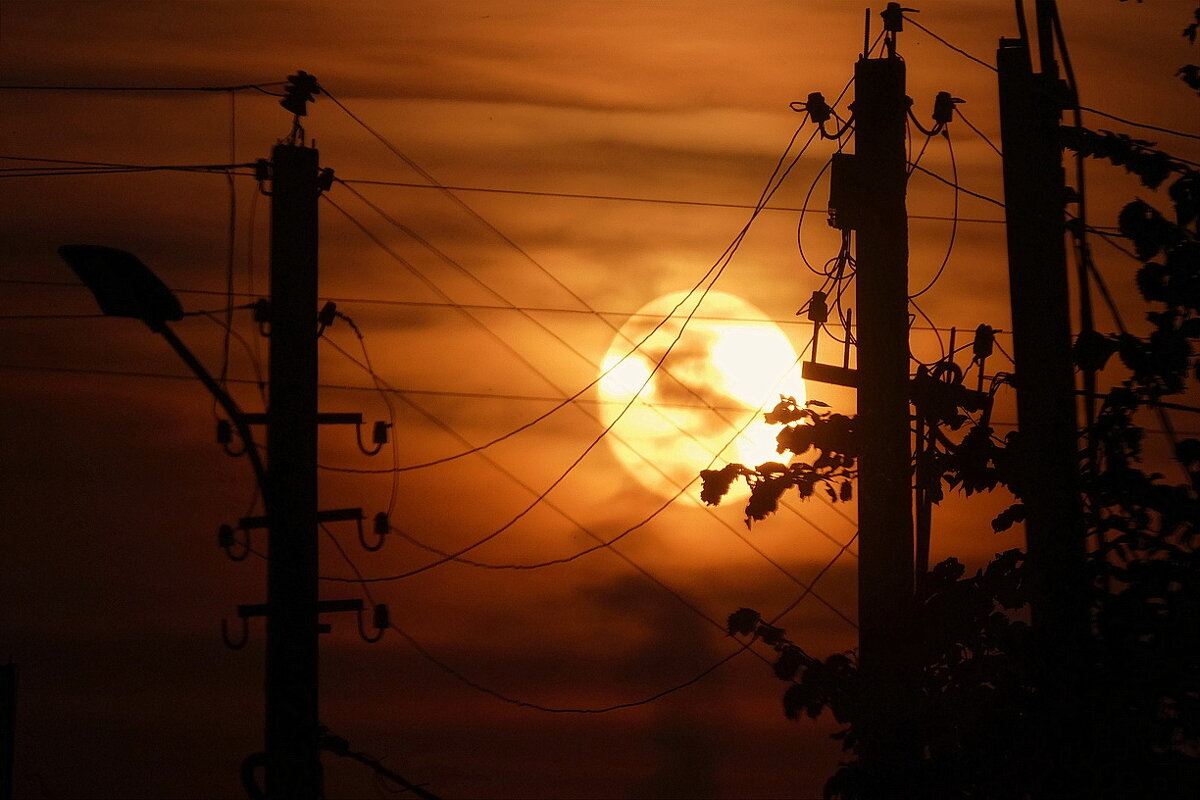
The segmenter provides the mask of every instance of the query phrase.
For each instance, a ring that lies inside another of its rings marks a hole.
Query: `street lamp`
[[[229,416],[243,442],[260,488],[266,498],[266,472],[248,425],[235,401],[216,381],[203,365],[166,323],[183,319],[184,313],[178,298],[147,266],[131,253],[116,248],[94,245],[64,245],[58,248],[58,253],[94,295],[103,313],[108,316],[134,318],[145,322],[152,331],[161,335],[205,386]]]

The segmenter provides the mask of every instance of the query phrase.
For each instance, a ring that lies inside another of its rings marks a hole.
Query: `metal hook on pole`
[[[228,621],[225,617],[221,619],[221,635],[224,642],[227,647],[232,650],[238,650],[242,649],[247,645],[249,636],[249,626],[248,619],[242,615],[241,620],[241,634],[239,639],[235,641],[230,638]]]
[[[246,540],[239,542],[236,536],[234,528],[227,524],[222,524],[218,531],[218,544],[232,561],[239,562],[244,561],[249,555],[251,551],[249,540],[249,531],[246,532]]]
[[[363,640],[369,643],[374,643],[380,640],[390,625],[390,615],[387,605],[381,603],[374,606],[372,614],[372,624],[375,630],[375,634],[368,634],[363,623],[364,609],[361,607],[357,609],[356,617],[360,636]]]
[[[373,531],[377,538],[374,544],[368,543],[365,536],[364,529],[361,517],[358,521],[358,536],[361,546],[366,550],[370,552],[374,552],[382,549],[386,541],[386,536],[391,530],[389,517],[386,512],[381,511],[376,514],[373,521]]]

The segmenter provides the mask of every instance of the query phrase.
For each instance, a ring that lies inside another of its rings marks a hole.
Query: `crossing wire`
[[[605,542],[602,538],[543,495],[547,492],[539,492],[486,454],[481,452],[480,457],[519,486],[539,498],[537,502],[556,512],[586,535],[601,543]],[[469,447],[469,442],[456,430],[412,399],[401,394],[400,399],[438,427]],[[396,581],[451,561],[451,558],[443,558],[415,570],[394,575],[366,578],[369,583],[379,583]],[[818,595],[814,595],[823,604],[850,625],[855,624],[851,619]],[[452,554],[455,559],[482,543],[479,541]],[[784,571],[785,576],[802,587],[807,585],[794,575]],[[614,547],[606,547],[611,552],[623,560],[630,561],[627,557]],[[332,340],[326,340],[328,344],[336,349],[341,350]],[[483,541],[493,538],[501,531],[495,531]],[[328,578],[336,582],[345,582],[346,579]],[[644,571],[638,566],[630,562],[638,571]],[[345,357],[354,358],[343,350]],[[647,578],[659,582],[647,573]]]
[[[554,707],[517,698],[485,685],[469,677],[434,654],[418,640],[390,619],[388,627],[402,637],[411,648],[444,673],[472,689],[508,704],[545,713],[589,715],[602,714],[647,705],[698,683],[743,653],[748,652],[768,664],[768,659],[752,648],[756,638],[740,642],[738,648],[688,679],[640,699],[598,707]],[[815,585],[847,551],[857,537],[857,532],[821,569],[800,595],[770,620],[774,625],[794,609],[808,596],[815,596]],[[325,532],[355,575],[359,585],[369,603],[376,604],[368,581],[332,532],[322,525]],[[691,609],[726,634],[726,627],[689,604]]]
[[[444,553],[441,558],[427,564],[399,574],[371,579],[373,582],[397,580],[404,579],[452,561],[462,561],[461,556],[477,547],[501,534],[522,518],[537,505],[545,502],[548,494],[572,471],[606,434],[607,434],[620,418],[620,413],[616,418],[583,452],[547,489],[536,495],[534,501],[526,507],[501,527],[495,530],[471,544],[452,553]],[[764,553],[738,531],[727,523],[724,524],[757,553],[787,577],[801,585],[805,584]],[[549,565],[555,563],[566,563],[562,560],[557,560],[536,565],[521,566],[513,565],[492,566],[491,568],[500,568],[517,569],[522,568],[531,569]],[[325,341],[344,356],[353,361],[357,361],[343,349],[330,339],[326,338]],[[425,415],[438,423],[440,427],[452,433],[465,444],[469,444],[445,425],[438,420],[434,420],[427,412]],[[580,526],[582,529],[603,546],[605,546],[604,541],[594,534]],[[411,405],[418,410],[421,411],[419,407],[415,405],[408,398],[403,398]],[[474,566],[485,566],[479,562],[465,562],[470,563]],[[835,610],[842,618],[849,622],[849,620],[846,616]],[[643,522],[626,532],[627,533],[639,527],[644,523]],[[622,410],[621,414],[628,410],[629,405],[626,405]],[[486,459],[491,463],[499,468],[491,459]],[[656,515],[662,510],[661,508],[653,514]],[[359,364],[359,366],[370,369],[365,365]],[[652,463],[648,459],[644,459],[648,463]],[[376,380],[382,380],[375,376],[374,376]],[[515,481],[515,476],[510,475]],[[631,447],[631,450],[637,451]]]
[[[429,545],[402,531],[402,536],[417,546],[450,560],[486,569],[530,570],[560,564],[568,563],[617,541],[648,523],[685,493],[695,482],[695,478],[687,484],[679,487],[679,491],[666,503],[646,518],[609,540],[566,557],[529,564],[496,564],[465,559]],[[800,583],[789,571],[765,553],[727,521],[715,515],[712,509],[693,497],[689,498],[770,564],[791,580]],[[706,468],[711,467],[725,450],[737,439],[765,408],[765,403],[748,416],[743,424],[733,432],[732,438],[722,447],[716,451]],[[675,483],[660,466],[618,435],[610,433],[619,442],[670,483]],[[331,340],[327,340],[332,346],[361,369],[369,372],[373,380],[381,391],[389,388],[384,380],[374,373],[369,363],[360,363]],[[835,538],[797,509],[784,506],[819,533],[836,544],[841,544]],[[797,365],[812,344],[812,339],[789,371]],[[338,471],[343,469],[322,465],[323,469]],[[843,518],[854,524],[846,515],[842,514]],[[347,469],[343,471],[355,472],[359,470]],[[692,437],[701,446],[705,445]]]
[[[401,181],[343,178],[338,177],[337,182],[348,186],[376,186],[460,192],[553,198],[705,207],[738,210],[753,210],[760,207],[755,204],[600,194],[526,190],[520,189],[458,185],[434,185]],[[254,178],[254,173],[236,170],[255,166],[252,164],[208,165],[140,165],[0,155],[0,160],[11,160],[53,162],[83,166],[95,164],[95,169],[70,172],[50,171],[18,175],[15,177],[138,173],[159,171],[210,172],[223,174],[227,171],[237,177]],[[795,213],[824,212],[829,210],[824,207],[786,206],[763,204],[760,211]],[[1003,225],[1005,220],[974,217],[961,217],[959,223]],[[910,220],[950,222],[952,218],[942,215],[908,214]],[[24,168],[2,168],[0,178],[5,177],[4,172],[16,170],[25,171]],[[586,313],[585,309],[571,309]]]
[[[1075,108],[1079,110],[1136,127],[1194,140],[1200,140],[1200,135],[1185,132],[1161,126],[1135,121],[1106,112],[1077,104]],[[902,19],[924,32],[951,50],[980,65],[994,72],[998,71],[997,67],[956,46],[927,28],[908,15],[904,15]],[[1057,31],[1061,32],[1061,21],[1056,18],[1054,22]],[[1060,50],[1065,51],[1065,47],[1060,47]],[[1058,41],[1062,42],[1061,35]]]
[[[952,169],[953,185],[953,220],[946,252],[939,267],[934,276],[923,288],[913,294],[909,295],[910,300],[919,297],[932,289],[944,273],[953,252],[958,228],[959,194],[957,161],[955,157],[949,126],[942,132],[947,144]],[[914,163],[911,167],[916,168],[918,164]]]
[[[815,133],[809,140],[789,165],[781,170],[786,161],[787,154],[791,149],[799,133],[798,129],[785,149],[784,154],[777,163],[772,175],[760,196],[759,204],[755,209],[754,213],[730,246],[717,262],[710,269],[701,280],[702,281],[715,269],[719,269],[718,273],[713,279],[713,283],[721,272],[729,262],[745,234],[746,234],[757,215],[773,193],[798,161],[800,157],[815,137]],[[407,233],[433,252],[443,260],[448,262],[458,270],[467,274],[474,280],[482,286],[500,299],[504,300],[503,296],[471,274],[463,267],[411,230],[399,223],[380,209],[371,204],[374,209],[395,226]],[[535,424],[567,404],[572,402],[572,398],[569,397],[560,404],[550,410],[545,414],[515,430],[501,436],[484,445],[478,446],[454,455],[417,465],[412,465],[404,469],[414,469],[439,463],[443,463],[450,460],[477,452],[482,449],[503,440],[514,434]],[[417,275],[418,271],[414,267],[389,248],[377,237],[373,234],[359,221],[347,212],[339,207],[343,214],[347,216],[359,229],[390,255],[397,260],[411,272]],[[429,286],[446,299],[449,300],[445,293],[435,287],[428,279],[423,276],[419,276],[426,285]],[[674,346],[674,343],[667,351],[655,366],[650,377],[658,371],[666,357]],[[680,385],[691,394],[701,401],[706,402],[702,397],[689,387],[681,383]],[[695,438],[689,431],[685,431],[667,417],[668,422],[673,425],[684,434],[694,439]],[[592,367],[598,367],[574,348],[567,344],[569,350],[586,359]],[[804,519],[804,515],[792,507],[785,503],[784,507]],[[472,315],[467,315],[472,321],[488,330],[487,326]],[[687,317],[683,318],[685,327],[694,314],[696,309],[694,307]],[[582,390],[576,393],[573,397],[577,397],[592,385],[599,381],[599,377]],[[633,348],[636,349],[654,333],[654,329]],[[554,385],[550,379],[542,373],[538,372],[539,376],[549,384]],[[835,509],[839,515],[854,524],[840,509]],[[651,465],[653,468],[658,469],[655,465],[639,453],[638,456]],[[717,411],[718,416],[722,418],[726,423],[733,425],[733,423]],[[511,351],[511,346],[505,341],[501,340],[504,345]],[[621,358],[621,362],[633,352],[631,351]],[[677,310],[687,298],[686,297],[676,307]],[[514,351],[513,351],[524,363],[529,364]],[[699,282],[692,289],[693,292],[699,286]],[[551,332],[560,342],[561,338]],[[665,323],[666,319],[660,321],[659,325]],[[636,449],[630,448],[633,452],[637,453]],[[616,367],[615,363],[610,369],[610,370]],[[632,343],[627,337],[623,337],[628,341]],[[493,338],[500,339],[493,334]],[[682,335],[682,328],[679,335]],[[696,304],[698,309],[699,303]],[[709,406],[712,409],[711,403]],[[337,207],[336,203],[333,204]]]

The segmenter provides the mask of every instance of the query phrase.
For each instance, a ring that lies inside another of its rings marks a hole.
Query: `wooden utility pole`
[[[908,106],[904,62],[894,55],[894,41],[887,58],[861,58],[855,66],[855,148],[853,173],[860,178],[857,216],[858,419],[861,454],[859,469],[859,661],[866,692],[860,756],[877,797],[906,797],[906,776],[918,756],[912,715],[916,689],[912,613],[914,581],[910,421],[908,393],[909,363],[907,293],[908,244],[906,190],[905,118]]]
[[[265,735],[266,796],[271,800],[316,800],[320,795],[318,696],[318,638],[317,395],[318,369],[316,324],[318,259],[318,150],[298,144],[279,144],[273,150],[270,264],[271,304],[266,504],[269,530],[269,560],[267,568],[266,718]]]
[[[1085,679],[1085,656],[1088,609],[1083,569],[1085,552],[1078,478],[1078,438],[1065,239],[1066,186],[1058,131],[1063,95],[1053,57],[1050,19],[1053,3],[1037,2],[1041,73],[1033,73],[1028,39],[1001,39],[997,55],[1017,409],[1019,438],[1013,452],[1021,485],[1016,486],[1026,510],[1026,538],[1031,581],[1031,616],[1038,649],[1038,678],[1043,695],[1045,772],[1039,797],[1071,796],[1080,786],[1053,788],[1057,782],[1078,780],[1083,736],[1080,691]]]

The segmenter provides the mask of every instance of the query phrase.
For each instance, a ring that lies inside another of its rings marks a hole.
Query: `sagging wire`
[[[387,213],[352,187],[347,187],[349,191],[395,227],[416,241],[443,261],[471,280],[549,335],[594,369],[600,370],[601,366],[562,337],[548,327],[526,310],[518,308],[500,293],[431,243]],[[693,388],[681,381],[666,367],[661,372],[687,393],[692,395],[706,407],[720,415],[718,409],[710,403]],[[617,362],[602,370],[597,382],[615,369],[655,333],[651,330],[651,334],[641,340]],[[653,411],[658,414],[667,422],[678,428],[677,424],[656,407]],[[563,395],[567,392],[558,386],[545,375],[537,373]],[[785,149],[785,154],[791,150],[799,133],[798,129]],[[565,402],[546,413],[551,414],[569,403]],[[778,165],[770,180],[773,183],[778,173]],[[656,329],[667,321],[669,317],[663,319]],[[583,391],[589,390],[594,383],[584,387]],[[473,320],[478,324],[483,324],[477,320]],[[579,397],[579,391],[573,397]],[[632,342],[627,336],[626,341]]]
[[[232,330],[234,295],[234,279],[236,244],[237,210],[237,192],[233,173],[227,170],[226,175],[229,203],[227,227],[226,278],[226,310],[225,314],[226,334],[223,338],[221,366],[218,375],[218,385],[225,389],[228,375],[230,342],[230,334]],[[229,91],[229,159],[231,163],[236,162],[236,91]],[[214,399],[214,415],[216,412],[216,404]]]
[[[599,707],[586,708],[576,707],[553,707],[516,698],[484,685],[474,680],[436,656],[411,635],[392,621],[391,628],[419,654],[434,666],[459,682],[476,691],[508,704],[545,713],[590,715],[607,713],[647,705],[696,684],[745,652],[749,652],[768,664],[768,659],[752,648],[756,638],[738,642],[738,649],[720,659],[691,678],[641,699]],[[793,610],[807,597],[816,596],[815,585],[842,557],[858,537],[856,532],[827,563],[822,567],[797,598],[771,619],[773,625]],[[706,619],[725,633],[727,628],[698,611]]]
[[[247,339],[232,326],[228,321],[218,318],[217,313],[225,314],[226,308],[219,312],[206,311],[197,313],[222,329],[225,335],[237,341],[242,347],[252,367],[255,377],[255,383],[261,398],[265,404],[267,397],[266,391],[267,383],[259,355]],[[231,310],[251,310],[255,309],[255,304],[246,304],[235,307]],[[225,384],[229,382],[226,376]]]
[[[698,283],[651,330],[617,361],[582,388],[559,402],[546,412],[523,424],[483,444],[446,456],[415,464],[396,467],[397,471],[408,471],[421,469],[445,463],[478,453],[510,438],[536,425],[565,407],[572,404],[630,357],[664,325],[669,321],[698,288]],[[364,233],[387,252],[399,257],[332,200],[326,200],[358,225]],[[499,337],[473,315],[467,314],[470,319],[484,328],[507,349],[512,350],[511,344]],[[541,376],[540,371],[513,350],[515,355]],[[549,378],[541,375],[553,388],[558,389]],[[733,254],[728,248],[722,259]],[[456,303],[448,302],[451,307],[460,308]],[[714,265],[704,277],[708,276],[718,264]],[[736,248],[739,240],[730,248]],[[434,285],[434,291],[441,291]]]
[[[790,579],[802,586],[806,584],[762,552],[739,531],[720,517],[714,517],[736,536]],[[600,536],[576,520],[552,502],[544,498],[548,491],[542,494],[541,502],[549,508],[562,516],[582,532],[599,543],[605,542]],[[612,553],[628,563],[650,580],[688,606],[687,601],[615,548],[609,548]],[[465,443],[460,434],[409,398],[400,395],[401,399],[436,425]],[[529,492],[536,495],[537,491],[483,453],[482,458]],[[853,621],[842,612],[817,594],[817,599],[831,611],[849,624],[854,625]],[[447,553],[440,563],[425,566],[420,571],[454,560],[470,564],[468,560],[460,558],[461,554]],[[841,544],[829,534],[797,511],[796,513],[808,524],[835,544]],[[409,576],[406,574],[374,577],[365,580],[372,583],[399,580]],[[349,359],[354,360],[351,356],[330,339],[325,339],[326,343]],[[322,576],[322,580],[338,582],[354,582],[350,579]],[[650,520],[648,519],[632,528],[637,529]],[[660,509],[650,516],[656,516],[663,509]],[[702,507],[712,515],[712,509]],[[420,542],[413,541],[419,546],[423,546]]]
[[[958,227],[959,203],[958,169],[949,129],[947,127],[942,133],[947,145],[952,169],[953,183],[953,208],[951,229],[946,252],[938,269],[932,279],[921,289],[913,294],[909,295],[910,300],[921,296],[933,288],[943,274],[953,253]]]
[[[924,362],[917,358],[910,348],[909,355],[912,361],[920,366],[930,367],[946,358],[947,351],[945,342],[942,338],[941,333],[933,321],[911,297],[908,302],[920,317],[924,318],[929,324],[934,333],[938,344],[939,352],[939,357],[933,361],[929,362]]]
[[[447,552],[425,543],[408,533],[401,532],[401,536],[416,546],[433,553],[473,567],[497,570],[530,570],[569,563],[598,550],[609,547],[635,531],[643,527],[671,506],[693,486],[698,479],[699,469],[695,478],[680,487],[677,492],[649,515],[613,537],[568,556],[532,563],[521,564],[484,562],[453,556]],[[701,469],[710,469],[756,419],[763,413],[771,401],[767,400],[747,416],[744,422]],[[803,586],[801,581],[747,540],[748,544],[762,557],[792,580]],[[776,381],[775,387],[800,364],[801,360],[812,344],[811,339],[797,360]],[[666,480],[672,480],[657,464],[643,456],[643,460]],[[741,533],[730,527],[735,534]],[[632,450],[632,446],[622,442]],[[708,508],[696,501],[704,509]]]
[[[851,129],[853,122],[853,116],[843,121],[826,101],[822,93],[818,92],[811,92],[805,102],[795,101],[789,104],[791,110],[798,113],[805,113],[817,126],[821,139],[836,140],[840,143],[844,135]],[[826,128],[826,124],[832,117],[841,127],[831,134]]]
[[[434,561],[390,577],[391,580],[398,580],[416,575],[460,557],[493,539],[509,529],[541,503],[599,444],[633,406],[637,398],[646,388],[673,348],[683,336],[687,326],[683,324],[670,345],[657,360],[631,398],[605,427],[561,473],[529,504],[504,524],[472,543]],[[722,273],[718,271],[702,292],[692,309],[693,314]]]
[[[343,320],[357,337],[363,357],[363,364],[387,410],[388,416],[388,425],[393,432],[391,437],[392,473],[391,489],[385,517],[388,521],[394,516],[399,494],[399,477],[400,471],[398,442],[396,440],[396,425],[397,417],[396,410],[384,387],[385,383],[376,371],[371,360],[365,337],[362,331],[352,318],[335,308],[333,315],[338,319]],[[360,450],[370,455],[361,442],[361,431],[357,431]],[[322,329],[321,337],[326,341],[330,341]],[[377,435],[374,439],[387,438],[386,434],[382,437]],[[376,440],[376,444],[382,447],[384,443]]]
[[[832,163],[832,157],[824,163],[811,182],[800,210],[796,228],[796,244],[802,262],[809,271],[816,275],[825,274],[812,265],[808,258],[804,248],[802,235],[803,231],[804,218],[808,210],[810,201],[818,183],[823,175],[830,167]]]
[[[793,134],[786,149],[778,161],[759,198],[749,219],[725,251],[677,304],[671,310],[668,315],[619,361],[611,366],[608,371],[614,369],[654,334],[661,325],[666,323],[715,271],[716,275],[712,277],[708,291],[727,267],[753,223],[803,154],[815,136],[810,136],[809,140],[788,165],[787,158],[802,128],[798,128]],[[388,247],[361,223],[326,195],[321,196],[345,216],[380,247],[424,282],[435,292],[450,302],[450,298],[410,264]],[[497,336],[489,328],[468,312],[464,312],[474,322],[482,327],[503,346],[513,352],[515,356],[558,391],[562,391],[546,376],[514,350],[508,342]],[[572,402],[579,396],[601,380],[602,374],[592,383],[545,414],[515,431],[498,438],[499,441],[533,425]],[[418,465],[413,465],[404,469],[414,469],[439,463],[469,455],[479,450],[473,450]],[[698,307],[700,303],[687,315],[675,342],[679,339]],[[605,319],[606,324],[615,330],[627,341],[632,342],[612,322]],[[663,355],[660,364],[674,347],[674,342]],[[684,387],[704,403],[704,400],[694,390]],[[590,313],[599,314],[589,306]],[[657,365],[650,377],[658,371]],[[492,446],[491,443],[480,447]]]

